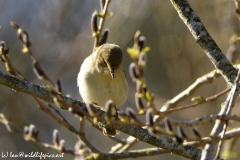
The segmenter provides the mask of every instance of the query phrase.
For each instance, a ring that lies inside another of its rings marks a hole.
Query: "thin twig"
[[[50,148],[60,152],[63,152],[59,154],[65,153],[77,156],[82,156],[82,153],[84,152],[77,152],[72,149],[65,149],[64,146],[61,146],[61,147],[58,145],[53,144],[44,142],[40,140],[36,137],[28,135],[30,133],[28,133],[21,131],[17,128],[11,123],[10,122],[9,120],[5,118],[3,114],[0,114],[0,123],[1,123],[6,126],[6,127],[10,132],[9,128],[11,128],[11,131],[16,133],[23,134],[26,140],[29,140],[37,143],[47,148]]]
[[[209,121],[207,122],[211,121],[209,122],[216,120],[227,121],[231,120],[235,121],[240,122],[240,116],[234,115],[208,115],[201,117],[186,121],[180,122],[182,121],[176,120],[174,120],[169,118],[169,121],[170,119],[172,125],[189,126],[193,126],[199,124],[200,122]]]
[[[126,141],[118,138],[116,137],[109,136],[109,138],[118,143],[122,144],[126,144]],[[87,117],[87,121],[91,124],[90,125],[96,129],[100,132],[102,133],[102,129],[100,129],[98,125],[94,124],[93,121],[88,118]]]
[[[160,113],[159,115],[166,114],[167,112],[167,114],[181,110],[182,110],[198,106],[199,105],[207,102],[216,100],[216,99],[230,91],[230,88],[229,88],[227,89],[226,89],[217,94],[207,98],[203,99],[199,102],[196,102],[192,104],[184,106],[171,109],[161,112]]]
[[[212,83],[214,79],[220,76],[219,72],[216,70],[214,70],[209,73],[199,78],[191,85],[185,90],[176,96],[172,99],[165,103],[163,107],[162,107],[160,111],[163,112],[170,109],[175,107],[182,101],[186,98],[190,96],[199,88],[203,85],[208,83]]]
[[[40,109],[47,113],[51,117],[57,122],[61,125],[68,129],[69,131],[73,132],[78,139],[81,140],[84,145],[92,152],[98,153],[99,152],[96,148],[91,145],[85,137],[83,133],[82,135],[82,132],[78,132],[73,126],[66,121],[64,119],[64,121],[55,116],[52,112],[41,103],[37,98],[33,97],[37,102]]]
[[[102,16],[101,16],[98,28],[98,33],[101,34],[105,20],[108,13],[108,8],[111,1],[112,0],[106,0],[105,5],[102,12]],[[93,52],[96,48],[97,46],[98,48],[99,38],[100,38],[98,34],[97,36],[96,34],[95,39],[94,47]]]
[[[5,114],[0,113],[0,123],[1,123],[6,126],[7,130],[10,132],[22,133],[19,129],[15,128],[11,122],[11,121],[8,120],[4,115]]]
[[[239,89],[238,92],[237,90],[238,86],[238,84],[240,72],[239,71],[233,86],[232,87],[231,91],[228,96],[224,105],[221,109],[221,110],[218,115],[228,115],[230,113],[231,109],[233,106],[237,96],[239,92]],[[212,137],[216,137],[222,130],[223,127],[223,137],[226,130],[227,125],[225,125],[225,123],[220,120],[216,120],[215,123],[215,124],[210,134]],[[203,151],[202,154],[201,160],[207,160],[210,156],[213,149],[213,143],[210,143],[205,146]],[[221,141],[218,149],[220,152],[221,143]],[[218,154],[217,157],[218,159]]]
[[[231,92],[231,98],[229,99],[230,100],[224,103],[228,103],[228,106],[224,114],[225,115],[226,115],[230,114],[231,110],[232,109],[234,105],[236,100],[236,96],[238,95],[239,91],[237,91],[237,87],[239,90],[238,84],[240,75],[240,71],[239,69],[238,74],[235,81],[231,91],[230,94]],[[221,134],[220,133],[221,138],[223,138],[227,129],[228,123],[229,121],[227,120],[223,122],[224,121],[220,120],[224,123],[224,126],[223,126]],[[215,160],[219,158],[220,154],[221,147],[222,145],[222,141],[220,141],[218,145],[218,147],[216,155]]]
[[[56,86],[55,85],[52,81],[46,74],[43,70],[41,66],[40,65],[39,61],[37,59],[33,54],[30,47],[31,47],[30,37],[29,37],[28,33],[18,26],[16,23],[12,22],[10,23],[14,28],[15,30],[16,28],[17,34],[17,35],[20,41],[22,42],[23,46],[22,52],[24,53],[28,52],[33,62],[33,69],[36,74],[37,75],[39,79],[43,79],[49,82],[52,87]]]
[[[131,136],[130,136],[126,139],[126,143],[125,144],[119,143],[112,147],[109,153],[113,153],[120,152],[118,153],[122,152],[127,151],[137,143],[137,139]]]
[[[127,139],[127,143],[116,152],[120,153],[126,151],[127,151],[132,148],[136,143],[137,145],[138,140],[136,138],[132,137]]]
[[[59,114],[59,116],[61,119],[63,121],[67,123],[69,123],[67,121],[59,111],[58,109],[57,111],[57,109],[52,106],[54,105],[48,104],[48,108],[49,107],[54,110],[54,111],[58,116]]]
[[[204,84],[208,83],[212,83],[212,81],[216,78],[220,76],[220,74],[217,70],[213,70],[207,74],[197,79],[195,82],[182,92],[180,93],[172,99],[166,102],[160,110],[160,115],[161,114],[161,112],[168,112],[169,109],[176,107],[178,103],[179,103],[185,99],[190,96],[200,87]],[[159,115],[157,115],[154,117],[154,121],[157,122],[164,118],[166,115],[165,116],[163,115],[159,116]],[[188,107],[193,107],[199,103],[195,103]],[[176,110],[178,110],[177,108]],[[170,110],[169,112],[171,112]]]
[[[1,42],[0,51],[0,55],[2,60],[4,61],[6,69],[10,74],[20,78],[24,79],[22,75],[12,66],[9,56],[6,54],[8,54],[8,50],[9,50],[6,45],[4,41]]]

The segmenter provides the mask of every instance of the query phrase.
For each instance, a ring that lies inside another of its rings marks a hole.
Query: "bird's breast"
[[[80,93],[82,97],[85,102],[93,102],[98,103],[99,106],[104,107],[106,102],[111,99],[116,106],[120,106],[121,105],[125,102],[127,97],[128,87],[126,80],[125,75],[122,69],[123,68],[118,68],[115,72],[115,76],[113,80],[109,72],[109,74],[96,72],[97,71],[86,73],[88,74],[81,75],[81,71],[78,75],[82,78],[78,78],[79,87]]]

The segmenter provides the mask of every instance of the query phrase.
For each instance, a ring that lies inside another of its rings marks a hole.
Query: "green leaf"
[[[105,16],[109,17],[112,17],[113,16],[113,12],[109,13]]]
[[[136,98],[142,98],[144,96],[140,93],[139,92],[136,96],[138,97]]]
[[[138,114],[142,115],[146,113],[147,112],[143,109],[142,109],[140,110],[139,110]]]
[[[148,92],[146,92],[146,97],[148,101],[152,101],[152,95]]]
[[[138,57],[139,53],[139,51],[133,48],[127,48],[127,51],[131,56]]]
[[[196,96],[198,97],[194,97],[190,100],[194,102],[199,102],[203,101],[204,98],[200,96]]]
[[[102,18],[103,17],[103,13],[101,12],[96,11],[96,12],[99,18],[100,16]],[[113,12],[106,14],[106,17],[112,17],[113,16]]]
[[[120,121],[126,123],[130,123],[129,118],[127,117],[120,117]]]
[[[94,117],[93,120],[96,125],[97,122],[97,117]]]
[[[99,17],[103,17],[103,13],[101,12],[96,11],[96,12],[98,16]]]
[[[150,47],[146,46],[148,47],[144,47],[142,50],[142,52],[146,52],[145,53],[149,51],[150,49]]]

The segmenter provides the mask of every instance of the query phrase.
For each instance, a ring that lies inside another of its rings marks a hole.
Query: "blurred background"
[[[43,0],[39,1],[25,0],[18,1],[10,0],[0,0],[0,25],[2,29],[0,33],[0,40],[5,41],[10,50],[9,55],[12,63],[25,77],[30,82],[40,85],[47,85],[47,83],[38,79],[32,69],[32,62],[28,54],[21,53],[22,45],[16,36],[16,32],[10,24],[10,20],[15,22],[30,35],[32,46],[32,52],[36,56],[47,75],[54,81],[61,79],[64,92],[70,94],[73,99],[81,100],[78,90],[76,81],[78,72],[83,61],[93,50],[94,39],[90,37],[92,33],[90,23],[92,13],[96,10],[100,11],[100,5],[98,0],[83,0],[73,1]],[[199,77],[215,69],[210,61],[197,43],[168,0],[112,0],[108,11],[113,13],[113,17],[107,19],[104,28],[109,28],[110,32],[108,42],[118,44],[124,52],[123,67],[127,72],[131,60],[125,49],[133,46],[133,37],[136,31],[140,30],[147,40],[146,45],[152,47],[148,54],[148,62],[145,76],[149,91],[155,94],[155,103],[159,110],[164,103],[185,89]],[[34,100],[28,95],[16,92],[0,84],[0,112],[10,119],[17,128],[22,129],[25,124],[34,124],[40,130],[39,139],[51,143],[53,129],[59,129],[61,138],[66,140],[66,147],[73,148],[77,140],[73,134],[58,124],[38,108]],[[188,0],[191,6],[220,48],[225,53],[229,46],[229,38],[234,34],[239,34],[239,20],[235,12],[234,0],[222,0],[200,1]],[[48,153],[56,153],[55,151],[45,148],[36,143],[25,141],[22,135],[8,132],[4,126],[0,124],[0,155],[4,152],[10,152],[17,153],[21,151],[28,153],[32,151]],[[191,109],[180,111],[169,116],[175,119],[188,120],[210,114],[218,114],[221,104],[225,100],[226,95],[217,100]],[[87,139],[102,152],[108,152],[115,142],[104,136],[93,128],[87,126],[86,131]],[[205,85],[193,95],[207,97],[223,91],[227,85],[221,76],[211,84]],[[120,108],[124,111],[126,107],[131,107],[137,112],[134,99],[135,85],[127,73],[127,79],[129,86],[129,94],[127,102]],[[202,136],[208,136],[214,123],[207,122],[202,125],[197,125]],[[148,157],[149,160],[160,159],[186,159],[176,155],[168,154]],[[61,112],[75,128],[79,128],[79,121],[66,111]],[[144,143],[139,142],[133,149],[153,147]],[[239,114],[238,102],[233,110],[233,114]],[[0,63],[0,71],[6,73],[4,63]],[[191,97],[180,105],[191,103]],[[73,157],[65,154],[63,159],[73,159]],[[127,138],[125,134],[121,133],[118,138]],[[190,134],[192,129],[185,129]],[[235,152],[239,144],[234,147]],[[142,121],[146,121],[143,116]],[[235,127],[236,123],[231,125]]]

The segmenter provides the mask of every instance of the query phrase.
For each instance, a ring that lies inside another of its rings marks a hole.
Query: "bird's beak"
[[[114,79],[114,70],[112,70],[110,71],[112,79]]]

